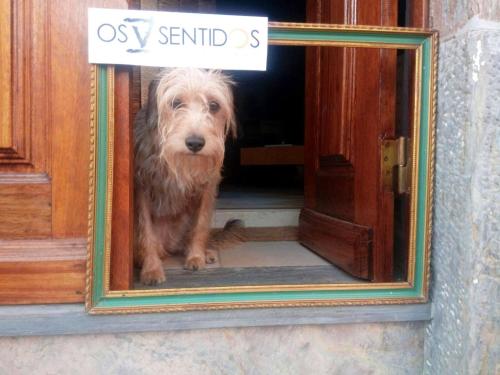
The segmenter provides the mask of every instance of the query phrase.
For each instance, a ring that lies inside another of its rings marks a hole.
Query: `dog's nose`
[[[193,135],[186,138],[185,143],[188,149],[195,153],[199,151],[204,147],[205,143],[205,141],[203,137]]]

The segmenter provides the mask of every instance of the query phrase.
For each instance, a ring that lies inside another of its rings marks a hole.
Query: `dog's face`
[[[174,175],[181,179],[188,179],[195,183],[208,179],[213,174],[219,176],[224,157],[224,146],[226,137],[230,132],[235,137],[235,127],[233,107],[232,84],[228,77],[217,71],[208,71],[190,68],[181,68],[166,71],[162,76],[158,84],[156,99],[158,110],[158,121],[161,143],[161,155],[165,160]]]

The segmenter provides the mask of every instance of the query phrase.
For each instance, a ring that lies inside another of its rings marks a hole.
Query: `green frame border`
[[[105,259],[106,242],[110,235],[106,233],[109,201],[109,181],[111,177],[108,127],[110,119],[109,106],[109,68],[105,65],[97,65],[95,69],[96,95],[95,111],[92,120],[95,125],[95,160],[91,160],[90,188],[93,217],[89,230],[89,267],[87,281],[87,310],[91,313],[209,309],[250,307],[353,304],[404,303],[423,302],[427,301],[430,230],[432,196],[435,95],[436,53],[437,35],[435,31],[416,29],[364,27],[333,25],[282,24],[270,24],[269,35],[269,44],[293,44],[336,43],[340,46],[358,46],[378,48],[401,48],[421,49],[420,94],[419,153],[417,183],[416,226],[414,274],[414,283],[405,287],[390,287],[330,290],[264,291],[161,295],[138,295],[110,296],[106,294]]]

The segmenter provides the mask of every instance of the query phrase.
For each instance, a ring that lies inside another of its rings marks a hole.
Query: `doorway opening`
[[[241,219],[246,225],[246,243],[238,248],[220,251],[216,262],[205,270],[194,273],[182,269],[184,260],[182,256],[169,258],[166,263],[169,287],[187,287],[268,284],[324,283],[356,283],[370,281],[373,264],[371,256],[372,237],[366,240],[364,254],[350,253],[346,258],[353,259],[367,269],[366,276],[360,278],[352,276],[299,242],[299,214],[305,206],[304,191],[304,145],[306,102],[306,72],[306,48],[312,47],[269,46],[267,72],[241,71],[227,72],[235,82],[234,98],[238,132],[237,140],[227,139],[223,175],[213,220],[213,228],[221,228],[229,219]],[[397,136],[411,137],[409,94],[411,83],[411,56],[402,51],[392,51],[397,61],[397,83],[391,90],[395,75],[386,78],[384,88],[376,79],[383,72],[381,67],[370,67],[371,55],[360,50],[356,61],[354,48],[324,47],[321,58],[327,68],[317,75],[324,84],[321,93],[324,98],[317,107],[325,113],[315,118],[314,126],[323,126],[319,160],[322,175],[317,175],[316,204],[315,210],[337,220],[333,230],[342,230],[351,225],[340,240],[351,241],[349,237],[373,233],[369,223],[362,223],[363,228],[356,222],[353,192],[355,183],[360,187],[360,180],[356,180],[349,155],[350,146],[362,155],[365,151],[361,143],[353,146],[349,137],[343,145],[344,130],[361,132],[367,126],[361,116],[345,115],[342,108],[335,112],[333,102],[339,108],[345,104],[338,99],[343,95],[355,104],[367,102],[372,108],[385,108],[382,100],[370,102],[362,79],[352,80],[354,70],[362,77],[369,77],[378,96],[384,90],[389,93],[388,102],[394,99],[394,118],[390,120]],[[263,15],[273,21],[306,22],[306,1],[214,0],[211,11],[220,14]],[[408,246],[408,195],[397,198],[391,213],[395,231],[384,235],[392,242],[391,235],[395,238],[394,260],[389,266],[395,269],[393,281],[405,280]],[[365,116],[374,126],[379,126],[380,116],[370,113]],[[377,139],[372,130],[370,149],[371,159],[376,160],[373,144]],[[381,49],[375,60],[376,64],[386,58]],[[336,87],[343,73],[346,87]],[[141,87],[147,86],[147,77],[141,76]],[[358,251],[354,240],[348,250]],[[400,9],[400,20],[407,12]],[[366,138],[364,134],[359,134],[357,139]],[[335,136],[341,140],[330,142]],[[201,11],[197,5],[192,11]]]
[[[229,72],[236,84],[234,91],[235,112],[238,124],[238,136],[236,141],[230,140],[226,141],[226,152],[222,182],[220,186],[214,223],[216,228],[224,225],[225,219],[238,218],[245,222],[247,243],[233,250],[219,252],[219,259],[222,266],[273,270],[274,276],[291,272],[291,268],[306,267],[326,268],[330,270],[334,267],[328,262],[301,245],[298,241],[299,214],[304,204],[304,142],[305,120],[305,47],[269,46],[266,72],[248,71]],[[247,0],[237,2],[232,0],[216,0],[216,11],[220,14],[243,14],[255,16],[265,16],[274,21],[306,22],[306,0],[285,1]],[[345,275],[339,270],[339,279]]]
[[[226,145],[226,155],[218,205],[219,208],[301,208],[303,204],[303,160],[304,126],[305,64],[305,47],[297,47],[269,46],[267,72],[248,71],[229,72],[237,84],[234,90],[235,107],[238,124],[238,138],[236,142],[229,140]],[[305,22],[306,16],[306,0],[284,1],[246,0],[236,2],[232,0],[216,0],[216,11],[220,14],[245,14],[257,16],[266,16],[272,21]]]
[[[226,154],[218,204],[218,208],[301,208],[303,203],[304,123],[305,65],[305,47],[293,47],[270,46],[268,58],[268,70],[264,72],[235,72],[231,74],[236,84],[234,91],[236,116],[238,123],[238,136],[236,141],[229,139],[226,145]]]

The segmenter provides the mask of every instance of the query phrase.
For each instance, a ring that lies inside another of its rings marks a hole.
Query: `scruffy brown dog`
[[[210,235],[210,227],[224,156],[225,139],[228,134],[236,135],[233,106],[232,83],[228,77],[219,72],[188,68],[179,68],[166,71],[150,85],[147,106],[137,113],[134,130],[135,162],[135,216],[134,261],[141,268],[140,279],[143,284],[153,285],[166,281],[162,259],[173,253],[185,253],[185,269],[197,270],[215,261],[214,250],[240,239],[239,229],[242,223],[237,221],[229,222],[216,238]]]

